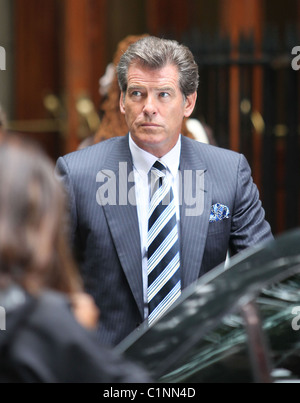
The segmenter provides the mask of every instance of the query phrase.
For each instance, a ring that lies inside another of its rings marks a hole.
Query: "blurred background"
[[[39,142],[53,160],[65,153],[75,150],[82,141],[97,131],[100,122],[99,111],[103,99],[99,92],[99,80],[112,60],[118,44],[126,36],[147,33],[177,40],[190,46],[200,67],[200,82],[197,106],[192,116],[209,126],[219,146],[244,153],[252,168],[254,180],[258,186],[267,216],[275,235],[300,225],[300,156],[299,152],[300,116],[299,92],[300,88],[300,66],[291,50],[300,45],[300,0],[0,0],[0,46],[5,50],[6,68],[0,71],[0,102],[6,112],[9,130],[21,133]]]

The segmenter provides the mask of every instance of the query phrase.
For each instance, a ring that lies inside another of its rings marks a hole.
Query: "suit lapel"
[[[104,205],[103,207],[118,256],[133,295],[139,308],[140,312],[143,318],[143,296],[142,273],[142,263],[139,229],[135,197],[133,178],[133,165],[128,143],[128,136],[124,136],[116,145],[116,150],[109,156],[105,162],[105,168],[101,171],[103,175],[106,175],[108,179],[107,184],[107,193],[115,196],[110,199],[115,201],[114,205],[108,204]]]
[[[203,254],[206,242],[212,198],[212,185],[207,180],[207,171],[206,166],[201,159],[201,155],[193,149],[193,143],[182,137],[182,143],[180,163],[180,170],[182,186],[181,195],[180,222],[181,263],[183,268],[182,279],[183,287],[186,287],[199,277]]]

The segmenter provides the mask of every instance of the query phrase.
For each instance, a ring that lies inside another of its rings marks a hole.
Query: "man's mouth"
[[[161,126],[155,123],[145,122],[147,123],[142,123],[141,126],[144,127],[159,127]]]

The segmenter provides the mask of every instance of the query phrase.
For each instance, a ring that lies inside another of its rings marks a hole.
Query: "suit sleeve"
[[[76,203],[73,184],[71,178],[70,170],[66,161],[62,156],[57,161],[55,169],[55,174],[59,181],[61,182],[66,193],[67,201],[69,209],[69,216],[70,220],[69,224],[71,240],[72,244],[74,244],[75,233],[77,226],[77,216]]]
[[[236,192],[233,212],[232,215],[232,223],[230,241],[230,251],[233,255],[248,247],[273,238],[272,232],[269,224],[265,219],[265,212],[260,201],[259,192],[252,179],[250,167],[246,159],[243,155],[240,155],[240,159],[238,168],[236,184]]]

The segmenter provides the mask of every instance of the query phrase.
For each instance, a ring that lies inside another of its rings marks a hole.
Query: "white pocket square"
[[[209,222],[213,222],[220,221],[229,217],[230,212],[228,207],[222,204],[218,203],[212,205],[211,210],[209,221]]]

